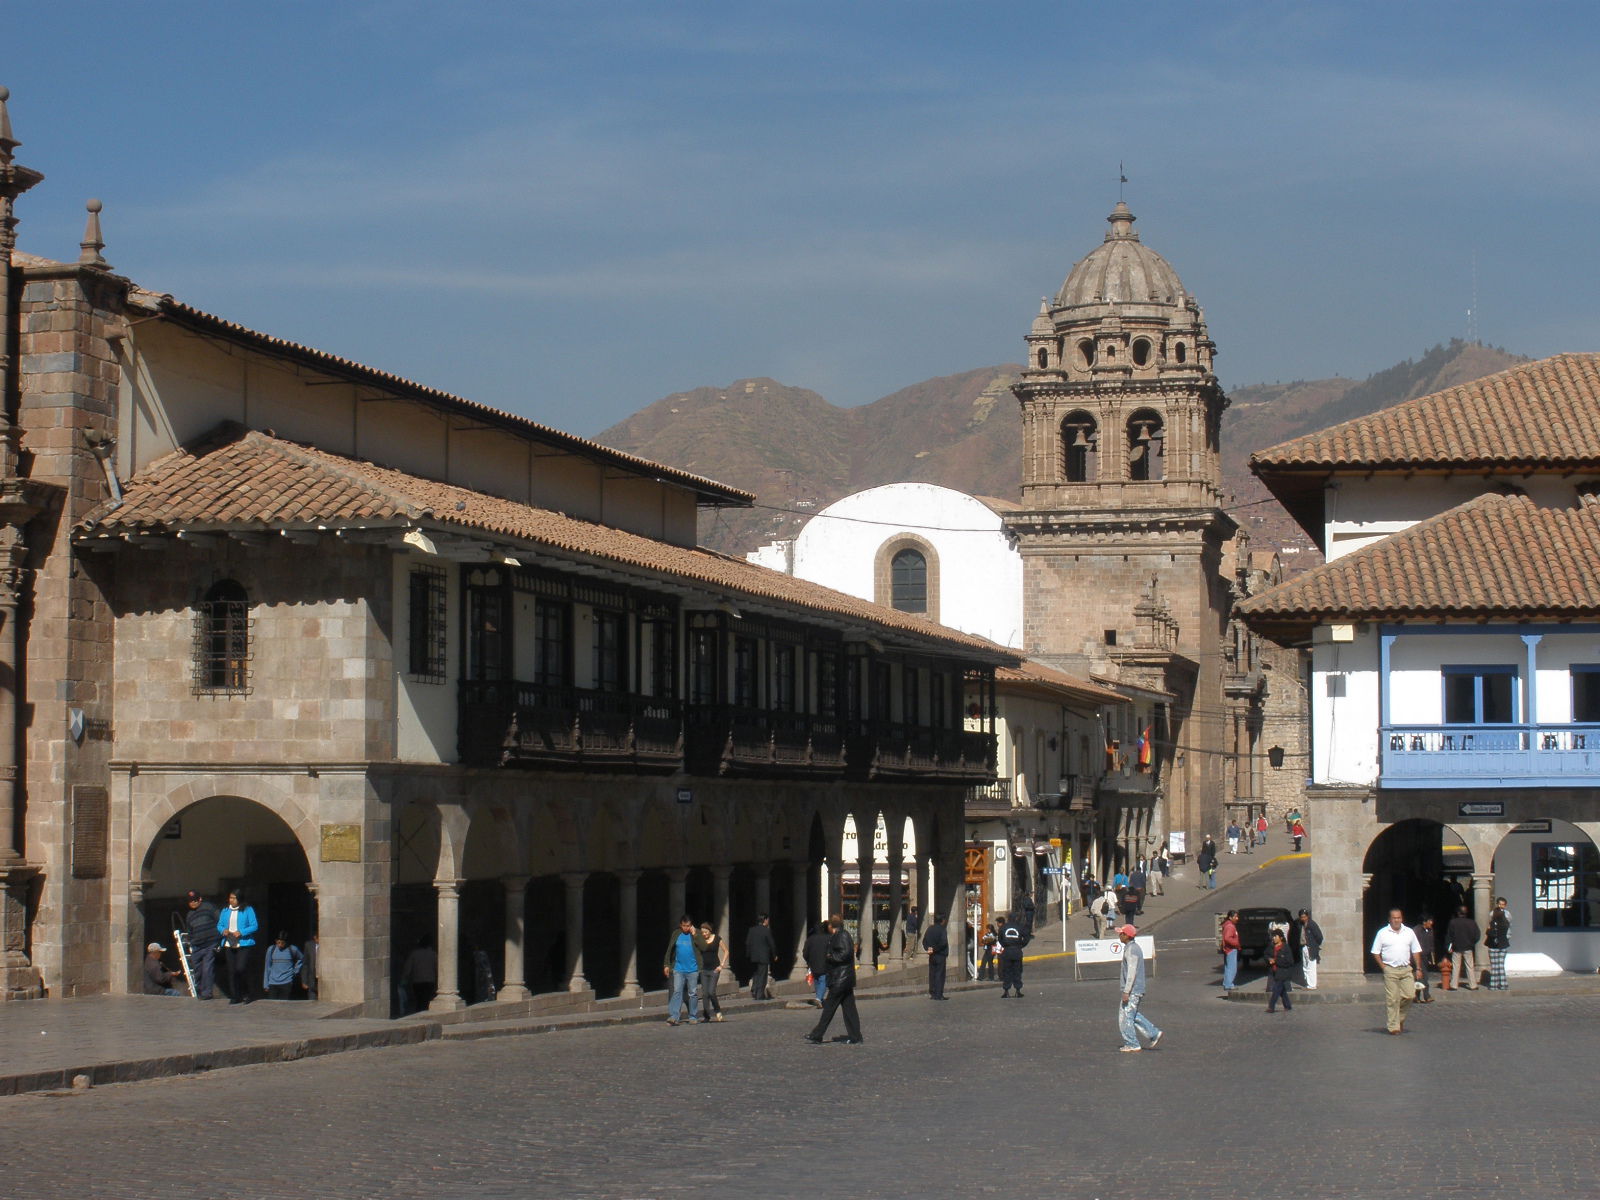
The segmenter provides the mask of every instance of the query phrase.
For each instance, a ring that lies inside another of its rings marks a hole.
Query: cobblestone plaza
[[[1598,1192],[1595,1127],[1580,1081],[1600,994],[1450,993],[1412,1015],[1405,1038],[1384,1037],[1381,1003],[1306,996],[1289,1015],[1267,1016],[1263,1004],[1219,1001],[1208,902],[1162,921],[1147,1009],[1167,1033],[1159,1050],[1119,1055],[1112,979],[1074,980],[1069,958],[1030,963],[1024,999],[1002,1001],[995,990],[959,992],[946,1005],[911,996],[863,1002],[864,1046],[802,1043],[811,1014],[782,1008],[736,1014],[721,1025],[668,1029],[664,1023],[388,1049],[176,1079],[0,1101],[13,1195],[217,1197],[584,1197],[767,1196],[1366,1197],[1491,1196],[1590,1197]],[[1228,905],[1294,899],[1273,871],[1223,890]]]

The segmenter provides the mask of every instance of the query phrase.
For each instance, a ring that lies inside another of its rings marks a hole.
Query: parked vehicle
[[[1293,916],[1289,909],[1274,907],[1253,907],[1240,909],[1238,925],[1241,965],[1255,959],[1263,959],[1271,946],[1271,936],[1274,929],[1281,931],[1287,937]]]

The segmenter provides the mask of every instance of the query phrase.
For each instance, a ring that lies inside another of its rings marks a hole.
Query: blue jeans
[[[672,975],[672,985],[669,1003],[669,1018],[674,1021],[678,1021],[683,1010],[684,993],[687,988],[688,1002],[688,1019],[692,1021],[697,1019],[699,1011],[699,971],[674,971]]]
[[[1119,1008],[1118,1027],[1126,1046],[1135,1047],[1140,1045],[1138,1036],[1141,1032],[1146,1038],[1152,1041],[1162,1032],[1138,1011],[1143,995],[1135,995]]]
[[[1231,949],[1225,952],[1222,985],[1225,990],[1232,990],[1235,984],[1237,974],[1239,951],[1235,949]]]
[[[826,971],[824,973],[815,975],[814,980],[814,988],[816,1000],[820,1005],[823,1001],[828,987]]]

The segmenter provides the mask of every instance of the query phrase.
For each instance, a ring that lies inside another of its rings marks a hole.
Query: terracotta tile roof
[[[736,601],[741,596],[841,617],[870,627],[865,632],[898,635],[968,653],[998,665],[1018,662],[1015,652],[975,636],[703,548],[682,547],[554,512],[233,427],[209,443],[167,455],[125,486],[122,505],[100,505],[74,531],[78,543],[126,535],[170,535],[182,530],[199,532],[386,527],[483,534],[554,551],[559,555],[678,577]]]
[[[1566,353],[1511,369],[1403,403],[1258,452],[1249,459],[1252,470],[1264,477],[1279,471],[1406,468],[1492,468],[1535,467],[1544,470],[1600,466],[1600,353]]]
[[[1018,667],[1003,667],[996,671],[996,684],[1015,684],[1063,695],[1067,698],[1096,705],[1129,703],[1129,697],[1113,690],[1057,670],[1030,659],[1024,659]]]
[[[1279,632],[1305,631],[1318,623],[1400,619],[1565,621],[1600,617],[1600,505],[1545,509],[1524,495],[1489,493],[1351,554],[1305,572],[1280,587],[1238,603],[1237,611],[1252,627]]]

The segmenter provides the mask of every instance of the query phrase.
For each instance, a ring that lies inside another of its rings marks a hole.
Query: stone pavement
[[[1164,949],[1145,1009],[1167,1035],[1157,1050],[1119,1054],[1113,979],[1074,982],[1067,959],[1029,964],[1025,1000],[1001,1000],[995,988],[959,991],[944,1005],[911,995],[862,1005],[865,1046],[806,1045],[799,1039],[814,1017],[775,1006],[716,1025],[670,1029],[659,1021],[548,1037],[424,1044],[113,1087],[0,1099],[8,1196],[317,1198],[510,1197],[1036,1197],[1213,1200],[1259,1195],[1295,1200],[1487,1197],[1514,1191],[1553,1200],[1600,1195],[1600,1138],[1584,1098],[1581,1052],[1600,1013],[1600,996],[1502,995],[1415,1012],[1405,1038],[1384,1037],[1377,1006],[1331,1004],[1278,1015],[1215,1000],[1215,953],[1183,938]]]

